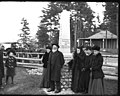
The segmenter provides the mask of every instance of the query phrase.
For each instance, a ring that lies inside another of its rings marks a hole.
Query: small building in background
[[[97,45],[101,47],[103,49],[107,49],[105,48],[110,49],[117,49],[117,35],[114,34],[109,31],[107,31],[101,30],[101,31],[87,38],[78,38],[78,45],[84,45],[85,40],[86,41],[89,41],[90,42],[90,46]]]

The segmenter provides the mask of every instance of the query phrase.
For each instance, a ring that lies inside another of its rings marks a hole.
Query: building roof
[[[106,37],[106,31],[102,30],[101,31],[87,38],[92,39],[105,39]],[[117,35],[114,34],[109,31],[107,31],[107,39],[117,39]]]

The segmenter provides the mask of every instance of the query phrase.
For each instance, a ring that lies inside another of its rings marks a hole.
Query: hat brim
[[[58,48],[61,47],[57,44],[52,44],[52,47],[54,45],[58,47]]]

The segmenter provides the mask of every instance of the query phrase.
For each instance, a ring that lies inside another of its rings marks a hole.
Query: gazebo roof
[[[89,39],[106,39],[106,31],[102,30],[101,31],[89,37],[85,38],[77,38],[80,39],[86,39],[84,40]],[[114,34],[109,31],[107,31],[107,39],[117,39],[117,35]]]
[[[106,37],[106,31],[102,30],[100,32],[93,35],[87,38],[92,39],[105,39]],[[107,31],[107,39],[117,39],[117,36],[109,31]]]

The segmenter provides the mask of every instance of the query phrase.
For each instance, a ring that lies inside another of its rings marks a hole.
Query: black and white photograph
[[[118,45],[119,40],[118,39],[119,33],[118,31],[119,27],[118,23],[119,19],[119,2],[104,2],[90,1],[86,2],[80,1],[0,1],[0,94],[3,95],[118,95]]]

